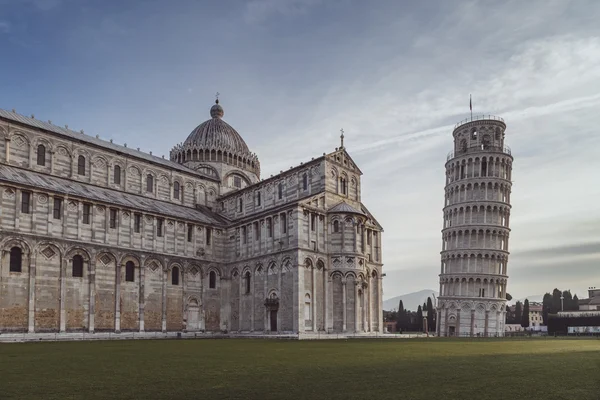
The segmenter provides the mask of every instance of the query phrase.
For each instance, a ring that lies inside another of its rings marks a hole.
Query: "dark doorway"
[[[271,332],[277,332],[277,310],[271,310],[270,313],[270,328]]]
[[[449,336],[455,336],[455,327],[453,326],[449,326]]]

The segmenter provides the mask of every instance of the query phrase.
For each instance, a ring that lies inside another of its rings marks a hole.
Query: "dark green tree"
[[[511,301],[512,300],[512,296],[508,293],[507,292],[505,297],[507,301]]]
[[[434,323],[435,313],[432,301],[430,297],[428,297],[427,302],[427,316],[428,330],[433,333],[436,329],[435,322]]]
[[[543,298],[542,311],[543,324],[547,326],[548,320],[548,315],[550,312],[551,314],[553,297],[550,293],[546,293]]]
[[[579,300],[577,295],[575,294],[573,297],[573,303],[574,311],[578,311],[579,309]]]
[[[568,290],[562,292],[563,297],[564,311],[572,311],[573,309],[573,299],[570,290]]]
[[[512,324],[512,312],[510,306],[507,305],[506,310],[506,314],[505,323],[508,324]]]
[[[417,328],[417,331],[422,331],[423,325],[423,320],[422,307],[423,306],[419,305],[417,311],[416,319],[415,324]]]
[[[519,301],[518,301],[515,306],[514,319],[514,323],[518,323],[517,324],[521,322],[522,314],[522,308],[523,306],[521,302]]]
[[[559,289],[555,288],[552,293],[552,307],[550,311],[551,314],[555,314],[560,311],[561,311],[561,301],[560,299],[562,295],[562,293]]]
[[[397,317],[396,324],[396,328],[399,332],[405,329],[404,322],[406,320],[405,316],[406,312],[404,309],[403,302],[404,301],[400,300],[398,309],[396,317]]]
[[[521,326],[525,328],[529,327],[529,303],[528,299],[525,299],[525,300],[522,312]]]

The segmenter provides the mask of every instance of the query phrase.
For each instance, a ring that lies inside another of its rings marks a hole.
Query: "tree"
[[[505,295],[507,301],[511,301],[513,297],[508,293],[506,293],[506,297]]]
[[[552,308],[552,304],[553,298],[551,294],[550,293],[546,293],[543,298],[542,307],[542,312],[543,324],[547,326],[548,320],[548,314],[551,312]]]
[[[555,314],[560,311],[561,311],[561,301],[560,299],[562,295],[562,293],[559,289],[555,288],[552,293],[552,307],[550,312],[551,314]]]
[[[515,306],[514,319],[514,323],[519,323],[521,322],[522,314],[522,303],[519,301],[518,301]]]
[[[525,300],[522,313],[521,326],[525,328],[529,327],[529,303],[528,299],[525,299]]]
[[[396,317],[397,317],[396,324],[396,330],[401,331],[405,329],[404,323],[406,319],[405,317],[406,311],[404,310],[403,301],[401,300],[400,299],[399,304],[398,311]]]
[[[423,306],[419,305],[417,311],[417,317],[416,326],[419,328],[416,330],[420,331],[422,330],[423,320],[422,307]]]
[[[434,323],[435,312],[434,310],[432,301],[430,297],[428,297],[427,302],[427,316],[428,330],[430,331],[434,331],[436,330],[435,321]]]
[[[506,324],[510,324],[513,323],[512,320],[511,310],[510,306],[507,305],[506,310],[506,315],[505,322]]]
[[[573,297],[573,301],[574,309],[572,310],[577,311],[579,310],[579,300],[577,295],[575,294]]]
[[[572,296],[570,290],[566,291],[563,291],[562,294],[563,298],[564,306],[562,309],[565,311],[572,311],[573,309],[573,301]]]

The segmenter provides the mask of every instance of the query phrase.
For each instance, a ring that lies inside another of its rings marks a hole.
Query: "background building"
[[[382,332],[382,288],[381,227],[361,201],[361,171],[342,145],[334,151],[261,181],[259,160],[235,129],[223,121],[224,110],[217,102],[210,110],[211,118],[194,129],[185,141],[172,149],[169,160],[110,142],[0,109],[0,332],[108,332],[135,331],[283,332],[297,334],[312,332]]]
[[[441,254],[440,293],[438,304],[437,333],[442,336],[503,335],[505,320],[509,228],[512,161],[510,149],[504,145],[506,125],[501,118],[491,116],[475,117],[458,123],[453,130],[454,150],[447,156],[445,196],[443,212],[444,220],[442,233],[443,243]]]

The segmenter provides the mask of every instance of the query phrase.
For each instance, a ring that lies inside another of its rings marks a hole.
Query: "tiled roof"
[[[123,207],[171,217],[209,225],[222,225],[228,223],[226,219],[205,207],[193,208],[183,206],[134,194],[119,191],[48,175],[7,165],[0,164],[0,181],[12,183],[63,194],[111,204]]]
[[[166,167],[187,173],[204,177],[214,180],[214,178],[183,166],[173,161],[145,153],[132,148],[122,146],[94,137],[73,131],[69,129],[53,125],[53,124],[28,117],[4,109],[0,109],[0,117],[16,122],[58,134],[73,139],[81,141],[135,157],[154,163],[160,164]]]
[[[365,215],[363,212],[356,209],[348,204],[344,202],[341,202],[328,210],[329,213],[352,213],[356,214]]]

